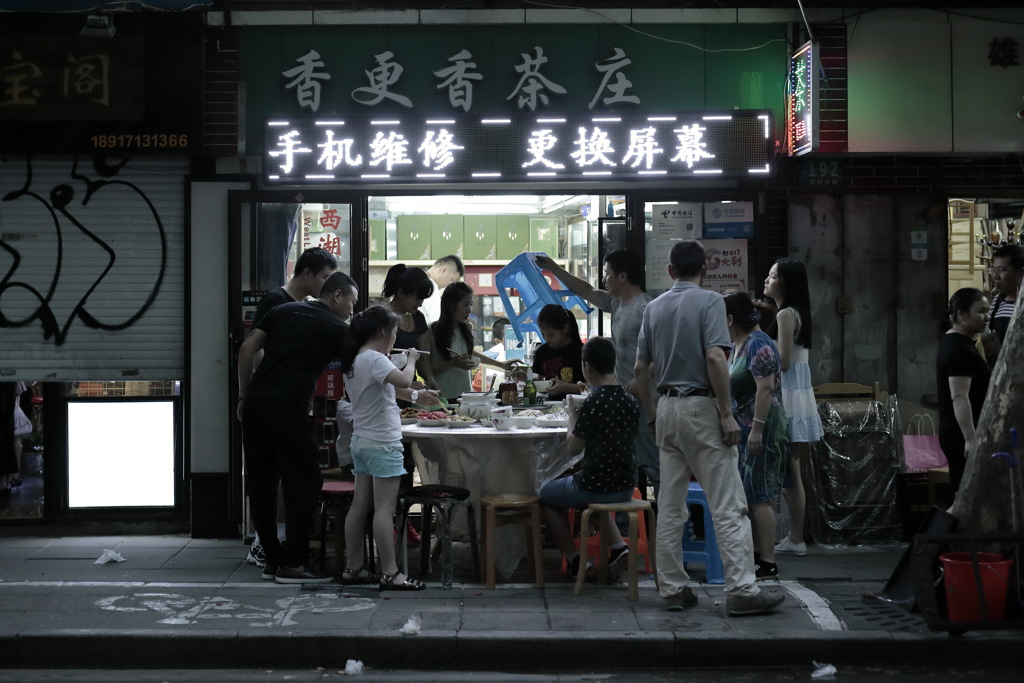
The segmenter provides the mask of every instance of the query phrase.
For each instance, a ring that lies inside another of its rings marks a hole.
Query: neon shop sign
[[[774,151],[772,113],[761,110],[739,110],[718,113],[546,116],[519,114],[488,118],[475,116],[447,117],[406,116],[390,117],[304,118],[266,121],[263,158],[264,178],[268,184],[290,184],[447,182],[574,181],[595,179],[624,180],[762,175],[771,173]]]

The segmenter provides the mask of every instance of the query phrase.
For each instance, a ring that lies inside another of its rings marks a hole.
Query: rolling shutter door
[[[102,380],[172,380],[184,378],[184,192],[188,161],[183,158],[108,158],[123,165],[109,165],[86,157],[57,160],[0,158],[0,347],[0,379],[63,381]]]

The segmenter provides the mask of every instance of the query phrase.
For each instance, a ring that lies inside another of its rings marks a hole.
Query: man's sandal
[[[426,584],[422,582],[407,576],[402,584],[395,584],[395,578],[401,573],[397,573],[390,575],[386,574],[382,574],[380,578],[379,591],[419,591],[426,589]]]
[[[363,567],[357,569],[345,568],[340,577],[340,583],[347,586],[371,584],[379,582],[382,578],[380,574],[370,572]]]

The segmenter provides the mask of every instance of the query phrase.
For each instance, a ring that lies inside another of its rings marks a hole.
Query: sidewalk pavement
[[[815,660],[836,665],[920,666],[1013,664],[1024,642],[1024,630],[975,631],[956,638],[930,631],[921,616],[861,595],[883,589],[905,547],[809,547],[807,557],[777,556],[782,580],[759,583],[763,589],[785,591],[787,601],[772,615],[726,617],[722,585],[691,583],[700,598],[698,606],[679,612],[666,611],[651,579],[641,582],[639,602],[628,602],[625,587],[588,584],[580,597],[572,594],[573,583],[558,573],[557,551],[545,551],[546,588],[533,588],[523,567],[492,591],[477,583],[464,547],[457,555],[455,588],[441,590],[437,565],[425,591],[380,593],[373,587],[280,585],[260,579],[260,570],[244,561],[247,549],[239,540],[192,539],[182,536],[127,536],[119,537],[0,537],[0,666],[10,668],[66,667],[85,668],[345,668],[346,660],[359,660],[369,668],[504,671],[561,671],[632,668],[655,669],[733,666],[808,666]],[[125,561],[94,564],[107,548],[121,555]],[[418,621],[418,633],[402,633]]]

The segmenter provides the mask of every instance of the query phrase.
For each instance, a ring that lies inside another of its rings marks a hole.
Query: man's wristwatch
[[[415,403],[418,399],[419,395],[419,391],[414,389],[411,393],[410,397],[410,401],[411,403]]]

